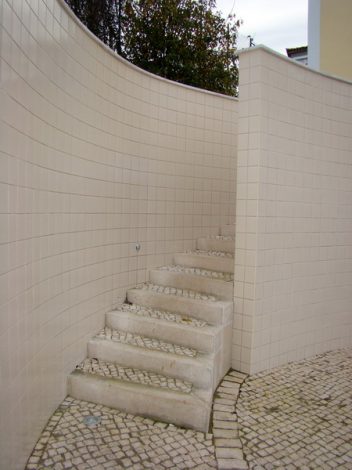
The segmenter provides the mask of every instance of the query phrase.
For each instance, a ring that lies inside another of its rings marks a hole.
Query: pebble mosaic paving
[[[217,468],[221,470],[311,470],[352,470],[352,348],[324,354],[249,377],[234,371],[228,373],[216,391],[213,404],[212,434],[205,434],[131,415],[102,406],[67,397],[55,412],[42,434],[29,460],[25,470],[106,469],[194,469],[203,470]],[[98,418],[98,423],[94,424],[94,418]]]
[[[186,289],[182,289],[166,286],[161,286],[150,283],[144,283],[133,288],[136,289],[145,290],[167,295],[172,295],[199,300],[204,300],[214,302],[218,299],[215,296],[206,294],[191,290]]]
[[[150,469],[154,470],[175,469],[193,469],[204,470],[217,468],[212,439],[212,435],[178,428],[174,426],[127,414],[109,408],[78,400],[68,397],[55,412],[41,436],[29,460],[25,470],[42,470],[46,469],[59,470],[102,470],[131,469],[135,470]],[[94,418],[98,418],[98,423],[94,425]]]
[[[202,255],[218,257],[233,258],[234,258],[234,253],[221,251],[217,251],[199,250],[194,250],[190,251],[187,251],[187,254],[198,255]]]
[[[178,379],[161,375],[150,371],[141,370],[103,361],[95,358],[87,358],[76,367],[76,370],[81,371],[82,373],[99,375],[103,377],[107,377],[156,387],[167,388],[170,390],[185,393],[190,393],[193,387],[192,383]]]
[[[159,310],[134,304],[123,304],[122,306],[117,308],[116,311],[120,311],[129,312],[136,315],[157,319],[162,320],[169,321],[181,324],[186,324],[193,327],[201,328],[207,325],[207,322],[183,315],[167,311]]]
[[[96,336],[95,338],[107,340],[144,348],[169,353],[191,357],[195,357],[198,353],[195,349],[166,342],[155,338],[151,338],[138,335],[109,328],[110,327],[104,327]]]
[[[257,470],[281,469],[286,470],[326,470],[331,469],[352,470],[352,348],[323,354],[310,359],[280,367],[268,373],[261,373],[249,376],[242,386],[236,409],[240,426],[240,435],[245,455],[250,469]]]
[[[224,281],[231,282],[235,279],[233,273],[228,273],[224,272],[214,271],[198,268],[181,266],[182,265],[171,265],[169,266],[165,266],[158,268],[158,270],[165,271],[180,273],[188,274],[205,277]]]

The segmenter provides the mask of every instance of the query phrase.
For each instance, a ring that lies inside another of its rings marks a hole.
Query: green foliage
[[[78,17],[97,37],[134,64],[157,75],[190,85],[229,95],[237,95],[238,76],[236,49],[237,29],[240,23],[230,16],[226,21],[216,9],[216,0],[66,0]]]

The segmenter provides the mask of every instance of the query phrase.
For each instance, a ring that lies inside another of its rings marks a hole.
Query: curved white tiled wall
[[[334,349],[352,345],[352,83],[320,74],[259,46],[240,55],[240,85],[236,224],[235,283],[235,306],[233,348],[233,366],[251,373]]]
[[[104,313],[123,298],[127,287],[145,280],[147,268],[169,262],[173,252],[191,248],[197,235],[216,234],[219,225],[233,222],[235,214],[235,186],[237,115],[237,100],[175,84],[143,72],[121,60],[94,39],[71,15],[60,0],[3,0],[0,4],[0,107],[1,111],[0,132],[0,380],[0,467],[7,470],[21,469],[45,422],[66,392],[66,376],[85,355],[86,342],[103,324]],[[141,252],[136,256],[135,242],[141,243]]]

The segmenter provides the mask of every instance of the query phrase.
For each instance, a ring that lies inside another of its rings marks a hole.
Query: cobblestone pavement
[[[198,328],[202,328],[207,325],[207,322],[193,318],[184,316],[180,314],[159,310],[134,304],[124,304],[115,310],[120,310],[126,312],[130,312],[134,314],[146,317],[159,319],[163,320],[177,323],[182,324],[187,324],[190,326]]]
[[[135,286],[134,289],[137,289],[151,291],[167,295],[174,295],[182,297],[191,298],[199,300],[204,300],[214,302],[218,300],[215,296],[197,292],[192,290],[177,288],[166,286],[162,286],[153,284],[147,281],[146,283]]]
[[[113,470],[126,468],[135,470],[146,469],[194,469],[203,470],[217,468],[214,451],[212,435],[178,428],[174,426],[127,414],[109,408],[67,397],[53,415],[41,436],[28,462],[26,470],[67,470],[71,469],[84,470],[92,469],[97,470]]]
[[[186,252],[189,254],[199,255],[203,255],[219,257],[233,258],[234,256],[235,255],[231,252],[218,251],[198,250],[191,250]]]
[[[232,282],[234,279],[234,274],[225,272],[207,270],[205,269],[190,267],[179,265],[172,265],[168,266],[164,266],[157,269],[163,271],[182,273],[189,274],[206,277],[208,278],[222,280],[228,282]]]
[[[105,407],[67,397],[55,412],[42,434],[28,462],[26,470],[114,469],[196,469],[203,470],[215,468],[237,470],[241,469],[266,470],[327,470],[331,469],[352,470],[352,348],[323,354],[313,358],[248,377],[235,371],[229,372],[215,392],[213,407],[212,434],[204,434],[124,413]]]
[[[106,362],[95,358],[87,358],[75,368],[85,373],[93,374],[113,378],[119,378],[126,381],[138,383],[150,386],[154,386],[162,388],[167,388],[174,391],[179,391],[185,393],[191,393],[193,384],[183,380],[165,376],[149,371],[141,370],[134,368],[126,367],[113,363]]]
[[[195,349],[166,342],[156,338],[151,338],[110,328],[106,326],[94,337],[97,338],[107,340],[111,340],[117,342],[127,344],[153,350],[161,351],[178,355],[193,357],[197,356],[197,351]]]
[[[236,406],[241,385],[247,376],[244,374],[234,371],[230,371],[221,382],[214,395],[213,406],[213,412],[212,431],[214,435],[215,447],[217,462],[219,470],[247,470],[248,466],[243,455],[242,444],[239,435],[239,427]]]
[[[318,470],[333,469],[352,470],[352,348],[319,355],[312,359],[290,364],[276,369],[268,373],[259,373],[247,378],[242,386],[236,409],[240,426],[240,435],[245,456],[250,469],[261,470],[281,469]]]

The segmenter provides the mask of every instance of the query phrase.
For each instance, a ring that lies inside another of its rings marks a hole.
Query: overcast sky
[[[286,48],[303,46],[307,44],[307,30],[308,0],[217,0],[217,8],[222,11],[223,15],[227,16],[231,10],[235,13],[236,17],[243,20],[243,24],[239,30],[238,48],[248,47],[249,44],[247,35],[251,35],[254,39],[255,44],[263,44],[277,51],[286,55]]]

